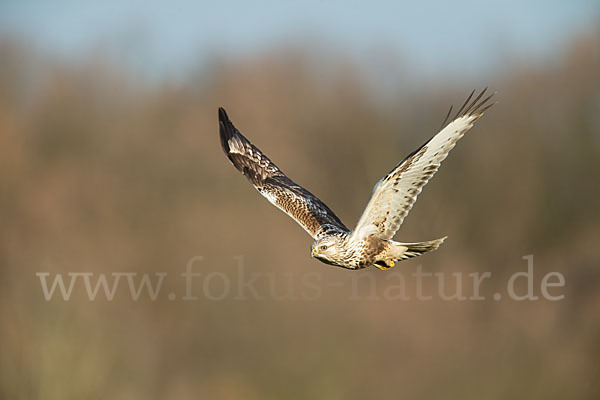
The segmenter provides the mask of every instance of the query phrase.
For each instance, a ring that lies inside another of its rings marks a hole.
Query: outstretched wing
[[[286,213],[302,226],[313,238],[317,233],[323,225],[330,225],[341,230],[349,231],[335,214],[321,201],[311,193],[291,180],[265,155],[238,131],[228,117],[226,112],[223,108],[219,108],[220,137],[223,150],[232,163],[250,182],[258,191],[274,205]]]
[[[371,235],[387,240],[392,238],[397,231],[416,200],[423,187],[433,176],[456,143],[473,125],[476,120],[481,117],[486,110],[493,105],[488,103],[493,94],[481,100],[487,89],[487,87],[470,103],[475,91],[471,93],[452,121],[426,143],[408,156],[375,185],[371,198],[364,211],[352,234],[354,239],[364,238]],[[451,112],[451,108],[442,126],[445,124]]]

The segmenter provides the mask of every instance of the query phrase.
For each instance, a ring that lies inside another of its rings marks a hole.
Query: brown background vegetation
[[[376,180],[436,131],[450,103],[459,104],[473,87],[433,81],[422,90],[408,84],[401,92],[384,94],[370,85],[358,66],[332,56],[325,72],[315,54],[297,50],[275,50],[248,58],[224,59],[177,82],[144,83],[102,57],[76,62],[50,60],[16,41],[4,41],[0,46],[0,377],[0,397],[20,399],[111,398],[117,399],[202,398],[246,399],[313,398],[343,399],[386,398],[598,398],[600,394],[600,277],[598,196],[600,167],[600,37],[597,31],[571,42],[551,63],[506,65],[489,84],[499,101],[457,147],[425,190],[396,238],[408,241],[450,236],[440,251],[397,266],[409,278],[419,264],[428,272],[493,272],[485,287],[486,301],[433,301],[369,299],[372,281],[380,294],[389,284],[383,271],[367,270],[359,281],[359,299],[354,299],[348,271],[329,267],[309,258],[310,238],[287,217],[267,204],[226,160],[219,146],[216,109],[223,104],[238,127],[296,181],[318,195],[351,227],[356,222]],[[201,297],[201,277],[195,285],[198,301],[167,300],[166,293],[185,290],[179,277],[191,256],[205,256],[194,268],[205,276],[215,271],[237,277],[237,255],[244,255],[244,273],[270,273],[283,293],[289,275],[297,287],[308,273],[319,273],[321,296],[315,300],[235,300],[235,278],[231,295],[218,302]],[[111,303],[101,296],[92,302],[77,284],[71,299],[45,301],[36,272],[169,273],[157,300],[131,300],[123,284]],[[522,256],[534,254],[536,294],[543,274],[559,270],[566,278],[563,301],[493,301],[490,294],[504,291],[509,275],[527,268]],[[345,282],[342,288],[330,288],[329,282]]]

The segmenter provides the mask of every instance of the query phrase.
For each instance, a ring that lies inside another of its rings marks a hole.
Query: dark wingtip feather
[[[453,109],[453,105],[451,105],[446,116],[443,121],[439,129],[443,129],[447,122],[451,114]]]
[[[475,89],[474,89],[467,98],[463,104],[452,119],[453,120],[454,120],[460,116],[461,116],[465,108],[471,99],[475,92]]]
[[[487,91],[489,87],[485,87],[473,100],[471,100],[476,91],[474,90],[471,92],[467,99],[463,104],[452,120],[468,115],[476,116],[476,120],[483,115],[483,113],[496,103],[496,102],[489,104],[489,100],[497,94],[497,92],[494,92],[481,100],[484,95]],[[447,116],[442,126],[446,124],[448,118]]]
[[[234,135],[233,129],[233,125],[229,119],[228,115],[223,107],[219,107],[218,111],[220,134],[220,138],[222,149],[229,158],[229,153],[230,149],[229,147],[228,140]]]
[[[219,121],[224,122],[230,122],[229,118],[226,111],[223,107],[219,107],[218,110]]]

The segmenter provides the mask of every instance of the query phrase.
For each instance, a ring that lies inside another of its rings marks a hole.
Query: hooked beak
[[[319,253],[314,247],[312,250],[312,255],[311,253],[312,257],[313,257],[319,254]]]

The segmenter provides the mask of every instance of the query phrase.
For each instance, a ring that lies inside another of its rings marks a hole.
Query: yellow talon
[[[379,269],[384,271],[389,269],[395,266],[395,262],[393,260],[389,260],[388,263],[386,263],[382,260],[375,262],[375,266]]]

